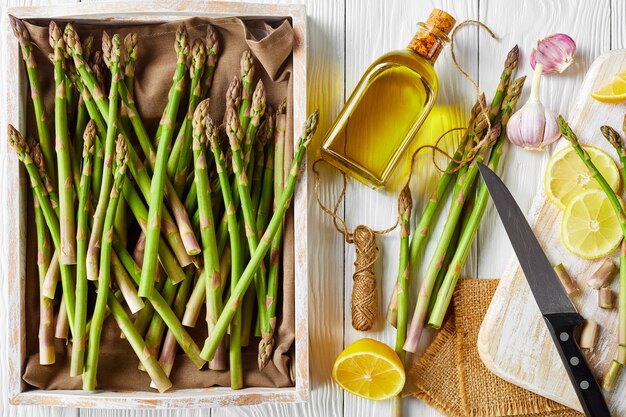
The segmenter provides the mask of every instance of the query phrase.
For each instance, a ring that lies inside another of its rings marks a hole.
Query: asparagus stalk
[[[204,277],[206,289],[207,321],[208,331],[210,335],[222,310],[222,298],[220,268],[219,261],[220,261],[215,234],[213,213],[210,198],[210,191],[207,170],[206,150],[207,138],[207,128],[212,129],[211,134],[216,134],[215,126],[206,126],[209,106],[209,99],[200,102],[194,114],[193,123],[193,144],[195,179],[196,187],[199,191],[197,196],[200,213],[200,230],[203,247],[204,271]],[[218,369],[225,369],[224,363],[212,364],[217,365]]]
[[[248,179],[246,175],[244,161],[239,143],[242,133],[236,113],[235,109],[231,107],[227,109],[227,134],[232,152],[233,167],[236,185],[238,190],[245,227],[246,236],[250,253],[252,254],[256,252],[259,242],[256,224],[256,218],[253,216]],[[260,261],[260,270],[254,279],[257,298],[257,308],[261,323],[263,334],[269,333],[268,324],[266,321],[266,279],[263,274],[264,268],[264,263],[262,258]]]
[[[54,316],[53,301],[43,295],[42,287],[49,267],[52,254],[52,245],[43,214],[38,201],[35,197],[34,201],[35,223],[37,236],[38,254],[37,261],[40,290],[39,305],[39,331],[38,335],[39,343],[39,361],[40,365],[49,365],[55,363],[54,330]]]
[[[11,125],[8,126],[9,144],[16,152],[21,162],[23,163],[30,178],[33,195],[38,201],[55,247],[56,251],[60,253],[60,246],[61,242],[59,220],[58,216],[51,203],[51,199],[52,195],[49,195],[42,180],[39,170],[42,170],[42,174],[47,177],[43,165],[37,167],[33,160],[31,147],[25,141],[21,134]],[[67,314],[69,321],[70,329],[73,333],[73,328],[75,300],[75,293],[72,270],[70,266],[59,263],[64,298],[63,304],[67,310]],[[51,186],[49,178],[45,181]],[[38,144],[34,144],[34,148],[38,148]],[[41,152],[36,149],[35,152]]]
[[[274,165],[276,151],[274,142],[275,134],[276,115],[270,105],[266,111],[266,119],[267,121],[266,128],[267,156],[263,170],[262,187],[257,213],[257,226],[259,234],[263,233],[267,225],[267,223],[272,206],[274,193],[274,174],[275,170]]]
[[[103,147],[105,142],[106,130],[104,117],[99,113],[97,105],[89,89],[85,87],[80,76],[78,76],[75,82],[78,90],[82,92],[82,97],[89,117],[96,122],[99,132],[103,135],[102,140],[96,141],[92,177],[92,192],[98,199],[102,183],[102,175],[104,168],[104,151]],[[104,60],[102,55],[102,51],[97,51],[93,54],[92,65],[94,75],[98,80],[99,85],[104,85],[103,74]]]
[[[417,303],[404,346],[404,350],[414,353],[418,347],[428,309],[429,302],[436,278],[442,266],[446,252],[461,214],[465,200],[478,174],[478,166],[487,156],[489,149],[496,141],[500,135],[501,127],[498,122],[488,133],[489,137],[485,145],[471,163],[467,171],[457,180],[460,185],[453,199],[445,225],[430,263],[426,271],[420,290]]]
[[[192,121],[195,110],[202,97],[202,91],[201,80],[204,70],[206,58],[206,52],[204,44],[201,40],[196,39],[193,44],[191,53],[192,57],[190,97],[187,111],[185,119],[181,128],[182,138],[180,132],[176,142],[183,141],[180,157],[176,160],[176,165],[170,164],[172,160],[172,154],[168,162],[168,176],[174,183],[174,187],[179,195],[182,195],[185,186],[188,173],[192,143],[193,130]]]
[[[397,285],[397,303],[394,308],[396,313],[396,331],[395,350],[403,364],[405,360],[405,354],[403,347],[406,336],[407,327],[408,305],[408,295],[410,270],[409,257],[410,215],[412,208],[412,201],[409,187],[406,185],[401,191],[398,202],[398,207],[400,227],[400,254]],[[395,415],[402,415],[402,394],[398,394],[392,401],[394,410],[396,410]]]
[[[164,190],[166,175],[167,154],[171,140],[176,116],[182,95],[186,65],[186,59],[189,52],[188,35],[183,25],[177,31],[175,47],[177,55],[177,63],[173,81],[171,99],[168,103],[166,110],[166,119],[159,142],[151,187],[151,198],[149,206],[148,225],[146,231],[146,247],[139,290],[140,296],[147,297],[152,293],[157,265],[157,249],[160,237]],[[181,235],[182,239],[186,237]]]
[[[58,182],[60,213],[60,231],[61,243],[59,257],[59,263],[67,265],[72,265],[76,263],[76,227],[73,201],[74,197],[73,180],[70,155],[70,145],[67,121],[66,90],[64,64],[64,43],[62,34],[56,23],[52,21],[49,27],[49,41],[53,51],[55,87],[55,145],[58,162]]]
[[[618,341],[619,349],[626,345],[626,243],[622,240],[620,255],[618,306],[619,321],[618,322]],[[601,131],[603,135],[616,150],[621,163],[620,166],[623,180],[626,180],[626,152],[620,134],[609,126],[602,126]],[[605,376],[603,382],[603,387],[608,390],[612,389],[618,374],[622,367],[623,363],[619,361],[614,360],[610,370]],[[623,125],[626,134],[626,116]]]
[[[230,323],[234,317],[245,292],[252,282],[265,256],[270,248],[271,241],[282,222],[294,194],[301,166],[305,157],[307,148],[316,129],[320,112],[316,111],[307,118],[304,131],[298,142],[287,182],[284,191],[266,230],[261,239],[259,245],[242,273],[237,284],[233,289],[213,331],[206,341],[202,353],[203,357],[213,359],[216,351],[227,330]]]
[[[460,237],[458,247],[444,278],[429,319],[429,326],[436,328],[441,327],[453,295],[454,289],[459,278],[477,232],[489,199],[489,193],[485,184],[481,183],[475,205],[468,220],[468,224]],[[517,79],[508,87],[501,112],[501,121],[502,129],[489,161],[489,167],[493,170],[497,169],[504,145],[506,141],[506,125],[520,97],[526,76]]]
[[[65,27],[68,51],[73,58],[78,72],[83,83],[93,97],[98,111],[103,115],[109,115],[109,102],[102,91],[101,84],[96,79],[84,59],[81,44],[77,34],[70,23]],[[199,253],[199,246],[196,240],[186,211],[182,203],[178,198],[172,185],[166,177],[165,182],[165,195],[168,200],[181,235],[183,244],[190,255],[195,255]],[[151,167],[154,168],[156,161],[156,153],[144,127],[132,97],[126,88],[125,82],[118,85],[120,97],[128,108],[129,116],[140,145]],[[129,154],[129,167],[134,178],[138,181],[151,183],[146,171],[139,169],[142,164],[133,148],[128,133],[119,125],[119,132],[126,138]],[[142,193],[147,200],[151,198],[149,190],[140,185]],[[185,266],[192,262],[190,257],[185,261],[179,257],[181,265]],[[90,112],[90,118],[95,119],[96,115]],[[100,131],[105,122],[97,126]],[[94,173],[98,165],[94,164]],[[164,220],[167,215],[164,210]]]
[[[94,390],[96,386],[96,378],[98,363],[102,328],[111,279],[111,263],[114,221],[123,183],[125,179],[127,159],[126,143],[123,137],[119,134],[116,144],[114,181],[112,185],[102,233],[103,235],[98,283],[98,292],[93,314],[89,338],[83,381],[83,390]],[[101,190],[104,192],[106,188]]]
[[[86,255],[89,230],[90,192],[93,157],[95,147],[96,129],[95,122],[90,121],[85,130],[84,139],[82,172],[79,191],[79,199],[77,215],[77,255],[76,278],[76,300],[75,319],[71,360],[70,375],[77,376],[82,374],[84,366],[85,350],[87,337],[86,336],[88,285],[86,271]]]
[[[252,83],[255,71],[254,64],[254,58],[249,50],[245,50],[242,55],[240,62],[242,90],[242,94],[241,105],[239,109],[239,121],[242,131],[246,133],[250,118],[250,101],[252,93]]]
[[[260,369],[264,368],[270,360],[274,345],[273,335],[275,330],[277,321],[276,314],[280,265],[282,244],[282,235],[283,225],[281,224],[271,242],[270,257],[270,267],[268,281],[266,302],[267,308],[267,320],[270,330],[268,333],[264,334],[259,344],[259,356],[258,364]],[[286,128],[286,100],[283,100],[279,108],[276,123],[276,128],[277,132],[274,145],[274,154],[276,157],[276,165],[273,182],[274,190],[274,207],[276,207],[281,198],[284,191],[284,151]],[[265,225],[258,225],[260,231],[265,229]],[[268,175],[264,180],[264,188],[266,181],[271,181]]]
[[[219,142],[217,130],[212,120],[208,116],[206,119],[207,135],[210,145],[219,179],[227,217],[230,241],[231,263],[231,291],[233,291],[237,284],[242,270],[243,263],[241,242],[239,238],[239,228],[236,209],[233,202],[233,198],[225,162],[225,157]],[[230,325],[230,344],[229,351],[231,384],[231,388],[235,389],[239,389],[243,387],[243,380],[241,358],[241,308],[237,308],[237,310]]]
[[[122,74],[120,69],[121,39],[117,33],[111,39],[107,32],[103,32],[102,44],[104,59],[111,72],[111,87],[109,97],[109,107],[106,136],[104,144],[104,166],[102,174],[102,182],[93,222],[92,231],[87,252],[87,277],[91,280],[97,280],[99,264],[98,257],[103,235],[103,229],[113,183],[113,178],[112,174],[115,150],[116,134],[118,123],[118,87],[122,79]],[[106,298],[101,302],[102,310],[106,305]]]
[[[12,28],[13,32],[19,43],[23,59],[26,65],[26,70],[30,86],[30,93],[33,104],[39,142],[44,156],[46,171],[51,175],[51,179],[56,183],[56,171],[54,145],[50,136],[49,125],[49,118],[47,114],[42,95],[37,63],[33,54],[33,49],[30,34],[22,21],[13,16],[9,15],[10,24]]]
[[[254,145],[253,158],[254,166],[249,166],[251,173],[251,198],[254,217],[257,219],[257,228],[260,229],[258,225],[258,211],[261,198],[265,165],[266,160],[265,151],[267,140],[267,122],[265,121],[260,125]]]

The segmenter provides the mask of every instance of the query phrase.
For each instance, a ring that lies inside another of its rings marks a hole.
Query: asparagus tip
[[[517,66],[519,58],[519,49],[518,45],[515,45],[509,52],[506,59],[505,63],[505,67],[510,68],[514,68]]]
[[[573,144],[578,144],[578,139],[577,137],[561,114],[559,115],[557,120],[561,133],[567,140]]]
[[[135,61],[137,52],[138,41],[138,37],[137,33],[130,33],[125,36],[124,41],[123,41],[126,53],[126,59],[129,60]]]
[[[49,43],[55,52],[60,49],[64,49],[65,47],[62,33],[55,21],[50,21],[49,28]]]
[[[13,126],[9,123],[8,127],[9,145],[19,154],[26,153],[28,146],[20,132]]]
[[[399,216],[406,216],[411,211],[412,207],[412,199],[409,185],[407,183],[401,191],[399,196],[398,203],[398,210]]]
[[[284,114],[286,113],[287,101],[286,96],[281,102],[278,108],[277,114],[280,115],[280,114]]]
[[[266,105],[266,93],[265,89],[264,84],[260,79],[256,86],[253,94],[252,107],[253,111],[261,114],[264,113]]]
[[[94,41],[94,37],[93,35],[89,35],[89,36],[85,38],[83,42],[84,56],[85,60],[89,60],[91,58],[93,50]],[[65,32],[64,34],[64,40],[66,37]],[[67,40],[65,40],[66,44],[67,46]],[[67,52],[69,55],[69,50]]]
[[[215,28],[210,24],[207,25],[206,44],[207,52],[209,56],[209,63],[215,65],[217,56],[219,54],[221,46],[218,34]]]
[[[15,36],[22,47],[30,43],[31,39],[30,40],[30,35],[23,22],[19,19],[14,16],[9,15],[10,25],[12,29]]]
[[[90,120],[86,126],[84,131],[83,138],[84,142],[83,153],[83,158],[92,151],[95,141],[96,134],[97,130],[94,120]]]
[[[82,54],[83,52],[83,48],[77,33],[75,29],[71,23],[67,23],[65,27],[63,36],[67,51],[69,55]]]
[[[205,136],[205,119],[209,115],[210,99],[207,98],[199,103],[194,112],[192,123],[193,132],[194,140],[194,147],[196,142],[196,138],[201,139]]]
[[[126,141],[120,133],[117,138],[116,145],[116,156],[115,154],[116,162],[116,166],[115,175],[122,175],[125,173],[127,162],[127,145]]]
[[[258,352],[258,369],[261,370],[268,364],[272,354],[274,345],[274,341],[273,337],[269,336],[264,336],[259,343]]]
[[[238,77],[235,76],[229,85],[226,95],[226,108],[233,106],[237,110],[241,103],[241,97],[242,87],[241,82]]]
[[[622,147],[621,138],[620,134],[614,129],[607,125],[605,125],[600,128],[602,134],[613,147],[618,150]]]
[[[189,38],[188,33],[184,24],[181,24],[177,29],[175,43],[175,49],[179,60],[185,60],[189,53]]]
[[[250,51],[246,49],[242,54],[240,62],[241,72],[241,78],[250,84],[253,72],[253,63],[254,63],[252,55]]]
[[[195,39],[192,46],[192,70],[197,70],[201,69],[204,65],[206,60],[206,51],[205,46],[203,41],[199,39]]]

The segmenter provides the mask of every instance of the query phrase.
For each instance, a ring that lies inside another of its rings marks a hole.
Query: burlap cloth
[[[294,34],[290,21],[286,18],[267,20],[230,18],[213,19],[193,18],[163,23],[122,24],[109,22],[97,25],[74,24],[83,40],[89,33],[95,36],[94,46],[99,49],[102,29],[124,36],[131,31],[139,34],[139,45],[135,87],[136,101],[149,134],[154,135],[166,103],[176,60],[174,45],[175,32],[179,24],[184,22],[191,40],[205,37],[207,21],[220,32],[221,50],[210,95],[211,101],[210,112],[214,120],[222,121],[225,108],[225,93],[230,81],[240,73],[239,63],[242,52],[249,48],[257,60],[255,80],[262,79],[265,85],[268,103],[277,108],[283,98],[288,97],[286,156],[285,166],[290,166],[293,153],[292,80],[292,57]],[[242,357],[245,386],[270,387],[282,387],[293,386],[290,370],[294,355],[294,292],[293,217],[292,212],[286,217],[282,288],[279,298],[279,321],[275,335],[276,345],[273,359],[262,372],[257,369],[256,361],[258,339],[251,340]],[[58,339],[56,343],[56,365],[39,366],[37,337],[38,329],[38,285],[34,225],[31,207],[27,222],[28,231],[25,303],[26,325],[26,356],[23,378],[30,386],[42,389],[81,389],[81,377],[69,378],[69,355],[71,348]],[[114,319],[110,316],[104,324],[98,374],[98,388],[110,390],[149,390],[149,376],[137,369],[138,359],[126,341],[122,340]],[[53,75],[52,66],[46,57],[51,51],[48,41],[48,20],[34,20],[25,22],[35,44],[35,52],[46,107],[50,116],[53,108]],[[229,373],[207,370],[197,371],[184,354],[179,353],[171,375],[174,388],[198,388],[216,385],[230,386]],[[201,348],[206,335],[206,325],[202,325],[203,311],[196,327],[189,331]],[[34,136],[36,129],[30,98],[27,102],[27,134]],[[180,120],[187,108],[186,99],[181,103]],[[56,21],[63,28],[66,22]]]
[[[427,403],[447,416],[454,417],[491,417],[514,416],[547,417],[583,417],[580,413],[502,380],[487,369],[481,361],[476,345],[481,324],[499,280],[463,279],[458,283],[453,302],[453,312],[449,316],[433,342],[415,363],[410,371],[414,381],[414,389],[411,394]]]

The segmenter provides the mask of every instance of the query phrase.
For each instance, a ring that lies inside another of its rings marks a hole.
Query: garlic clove
[[[545,112],[545,124],[543,136],[543,142],[542,146],[547,146],[555,142],[561,137],[561,133],[559,128],[556,114],[550,110],[546,109]]]
[[[533,49],[530,55],[530,63],[532,68],[535,69],[536,64],[539,63],[543,65],[543,74],[556,73],[561,73],[572,64],[576,51],[576,42],[569,36],[562,33],[557,33],[537,42],[537,47]]]
[[[533,100],[528,102],[518,111],[512,115],[507,124],[507,137],[512,144],[527,150],[541,150],[553,143],[560,137],[560,132],[555,114],[549,110],[545,109],[541,102]]]

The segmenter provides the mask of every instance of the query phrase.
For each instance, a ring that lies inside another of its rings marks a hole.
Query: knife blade
[[[577,331],[584,320],[578,313],[565,291],[522,211],[506,186],[496,174],[483,164],[478,164],[481,175],[494,203],[530,288],[540,310],[583,409],[587,417],[609,417],[610,413],[602,392],[577,342]]]

